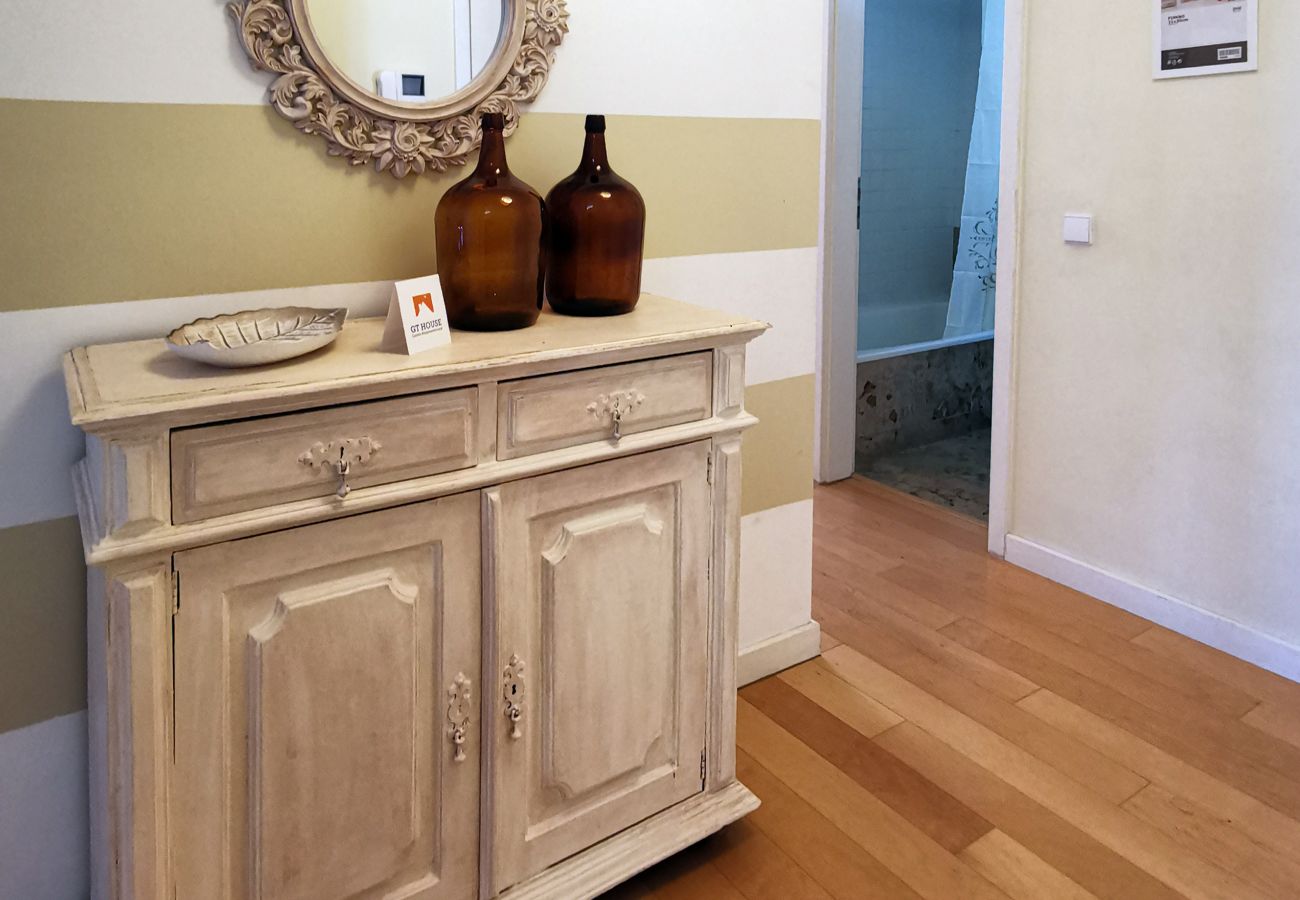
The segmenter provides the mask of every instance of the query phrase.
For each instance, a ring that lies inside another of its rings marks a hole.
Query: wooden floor
[[[983,526],[860,479],[817,489],[813,610],[824,632],[824,656],[742,690],[739,713],[739,776],[764,802],[750,817],[607,895],[722,900],[906,898],[1219,898],[1300,898],[1300,686],[987,556]]]

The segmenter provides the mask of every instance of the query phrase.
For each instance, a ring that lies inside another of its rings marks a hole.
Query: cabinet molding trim
[[[709,656],[715,688],[710,699],[706,755],[712,766],[707,772],[706,788],[717,789],[735,780],[735,752],[734,727],[736,711],[737,671],[736,664],[739,623],[739,579],[741,464],[741,441],[738,435],[715,439],[710,457],[713,519],[712,547],[710,569],[710,602]]]
[[[500,530],[501,496],[499,486],[481,491],[480,543],[481,549],[481,633],[483,637],[481,656],[480,682],[489,687],[482,695],[495,705],[495,694],[492,689],[498,669],[497,627],[498,609],[497,570],[495,536]],[[480,822],[479,845],[479,898],[492,897],[492,882],[495,865],[494,838],[496,831],[496,819],[493,804],[495,785],[494,749],[496,745],[497,719],[492,707],[485,702],[480,720]]]
[[[485,463],[469,469],[354,490],[344,500],[333,496],[310,499],[156,530],[136,537],[125,538],[100,531],[86,535],[87,521],[82,522],[88,564],[100,565],[166,550],[181,550],[464,492],[519,479],[534,474],[635,455],[651,450],[719,435],[737,434],[757,424],[758,419],[746,413],[724,420],[713,417],[700,421],[626,436],[617,444],[600,442],[507,461]]]
[[[104,697],[108,712],[102,743],[93,743],[90,749],[91,782],[107,785],[107,851],[104,856],[108,900],[160,900],[170,888],[169,775],[171,764],[171,632],[172,586],[170,560],[154,560],[105,574],[101,596],[102,614],[89,617],[93,626],[102,626],[103,633],[97,636],[107,650],[90,673],[92,695]]]

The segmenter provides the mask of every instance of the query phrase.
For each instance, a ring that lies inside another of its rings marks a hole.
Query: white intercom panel
[[[422,102],[427,100],[425,75],[415,73],[401,73],[391,70],[379,71],[376,77],[376,89],[381,97],[395,101]]]

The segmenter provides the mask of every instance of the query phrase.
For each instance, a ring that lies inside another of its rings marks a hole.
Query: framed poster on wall
[[[1258,70],[1258,0],[1151,0],[1154,6],[1154,77],[1158,79]]]

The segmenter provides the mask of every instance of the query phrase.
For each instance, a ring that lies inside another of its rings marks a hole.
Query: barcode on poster
[[[1243,56],[1243,47],[1228,47],[1218,49],[1217,54],[1218,61],[1240,60]]]

